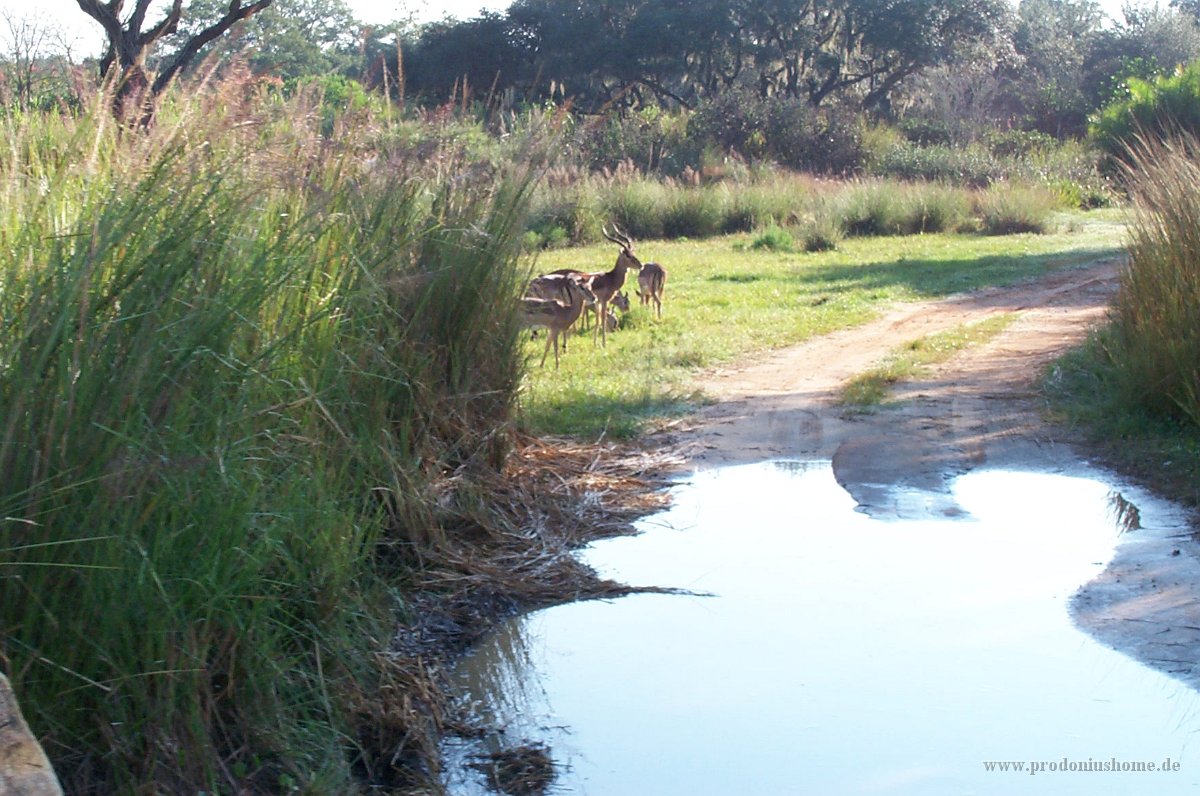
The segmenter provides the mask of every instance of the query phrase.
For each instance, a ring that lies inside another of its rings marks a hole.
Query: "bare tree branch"
[[[160,93],[178,73],[187,67],[203,47],[219,37],[235,24],[260,12],[272,4],[273,0],[259,0],[248,6],[242,6],[240,0],[231,0],[228,11],[221,19],[192,37],[180,50],[168,66],[161,71],[154,82],[152,90],[154,94]]]
[[[177,31],[182,15],[182,0],[173,0],[170,11],[150,29],[143,31],[151,0],[137,0],[130,18],[123,24],[120,17],[125,0],[77,0],[79,7],[103,26],[108,40],[108,48],[100,63],[101,75],[107,74],[114,64],[121,70],[118,92],[114,105],[119,115],[125,113],[129,101],[135,99],[140,103],[149,103],[166,88],[175,77],[186,68],[205,46],[221,36],[235,24],[256,14],[271,5],[274,0],[257,0],[245,6],[241,0],[231,0],[225,14],[218,20],[188,40],[179,50],[171,61],[151,82],[144,66],[144,59],[151,45],[161,38]],[[150,96],[137,98],[133,95],[147,91]],[[144,106],[143,112],[149,114],[151,110]]]
[[[79,7],[87,14],[97,21],[104,29],[111,45],[122,38],[123,32],[118,15],[122,5],[121,0],[114,0],[107,4],[103,4],[96,0],[77,0]]]

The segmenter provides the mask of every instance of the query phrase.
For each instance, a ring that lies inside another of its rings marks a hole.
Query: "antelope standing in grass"
[[[601,273],[591,273],[569,268],[563,268],[550,272],[546,277],[563,276],[573,277],[582,280],[584,284],[590,288],[592,280]],[[627,293],[618,291],[613,296],[610,302],[614,307],[624,313],[630,311],[630,302]],[[583,315],[583,330],[589,329],[589,320],[591,315],[598,313],[598,309],[594,307],[587,307]],[[610,311],[608,316],[613,317],[614,313]],[[610,325],[610,331],[616,328]]]
[[[655,308],[655,318],[662,319],[662,300],[667,278],[667,270],[656,262],[643,263],[637,278],[638,286],[638,294],[641,304],[645,305],[653,301]]]
[[[597,315],[598,319],[597,329],[606,347],[607,325],[604,321],[607,317],[609,304],[625,282],[626,272],[630,268],[640,272],[642,265],[633,253],[631,240],[614,223],[614,232],[610,233],[606,227],[602,227],[602,232],[607,239],[619,245],[621,249],[613,269],[607,272],[593,275],[589,284],[596,297],[598,305]],[[594,332],[593,341],[595,343],[596,334]]]
[[[596,304],[595,294],[578,280],[568,278],[561,281],[563,293],[568,297],[568,301],[563,301],[556,298],[543,298],[531,296],[521,298],[521,313],[523,325],[532,328],[544,328],[548,330],[547,341],[540,364],[543,368],[552,343],[555,351],[555,369],[559,368],[559,338],[578,318],[585,306]],[[566,347],[566,339],[564,335],[564,352]]]
[[[590,291],[588,274],[570,269],[563,269],[552,273],[536,277],[530,283],[525,293],[526,297],[556,300],[566,304],[573,303],[572,293],[567,284],[573,282]],[[595,303],[585,302],[581,316],[585,322],[584,329],[589,315],[597,309]],[[562,342],[563,351],[567,350],[568,335],[564,335]],[[536,338],[537,334],[536,329],[532,335]]]

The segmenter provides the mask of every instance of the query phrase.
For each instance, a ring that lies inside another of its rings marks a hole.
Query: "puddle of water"
[[[583,556],[602,574],[628,583],[676,586],[713,596],[644,595],[560,606],[512,621],[459,665],[457,676],[464,694],[504,730],[505,743],[548,742],[560,769],[554,792],[604,796],[648,794],[1021,794],[1191,793],[1200,782],[1200,694],[1093,641],[1070,622],[1066,600],[1109,561],[1119,538],[1108,500],[1112,486],[1097,477],[994,471],[968,473],[953,485],[965,517],[882,521],[855,511],[854,501],[836,484],[829,462],[777,462],[702,472],[676,490],[672,509],[643,523],[645,534],[596,543]],[[987,761],[1062,763],[1179,762],[1178,772],[988,772]],[[1143,534],[1182,529],[1183,517],[1137,493]],[[482,779],[463,764],[467,749],[450,747],[448,790],[454,794],[484,793]]]

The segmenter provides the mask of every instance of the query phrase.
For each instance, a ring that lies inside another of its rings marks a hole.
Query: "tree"
[[[638,106],[652,100],[687,105],[706,90],[711,90],[729,79],[731,53],[738,45],[738,35],[728,0],[616,0],[582,3],[571,0],[519,0],[508,11],[512,35],[530,61],[533,72],[548,86],[552,81],[581,108],[592,111],[614,106]]]
[[[222,52],[236,52],[244,56],[254,72],[269,72],[284,79],[345,73],[357,59],[363,29],[344,0],[276,0],[270,7],[246,20],[227,36],[210,44],[201,53],[202,57],[219,48]],[[190,39],[220,19],[228,7],[228,0],[191,0],[188,6],[188,18],[181,21],[176,32],[162,41],[167,59],[184,47]]]
[[[474,91],[489,91],[492,87],[503,88],[514,86],[529,74],[529,58],[519,47],[508,19],[499,15],[488,13],[469,21],[435,23],[426,28],[419,40],[406,55],[404,71],[406,81],[417,91],[436,101],[448,100],[456,93],[468,94]],[[470,53],[472,57],[464,58],[464,53]]]
[[[152,115],[154,100],[193,60],[204,47],[224,34],[237,23],[269,7],[274,0],[257,0],[244,6],[242,0],[231,0],[222,16],[187,39],[170,60],[152,78],[146,67],[146,59],[154,44],[167,35],[176,32],[182,16],[182,0],[173,0],[171,8],[159,22],[144,30],[151,0],[135,0],[134,10],[122,21],[125,0],[76,0],[80,8],[102,26],[108,40],[107,50],[100,63],[101,77],[115,80],[114,112],[121,118],[147,123]]]
[[[1100,33],[1104,17],[1099,4],[1093,0],[1022,0],[1018,12],[1018,21],[1013,43],[1025,62],[1017,77],[1023,104],[1028,111],[1030,126],[1057,137],[1082,134],[1086,128],[1088,114],[1093,108],[1085,93],[1085,63]]]
[[[978,140],[989,131],[1011,127],[1023,115],[1015,96],[1011,75],[1018,71],[1020,60],[1011,47],[1011,38],[1006,37],[991,47],[972,48],[960,53],[950,62],[927,69],[909,81],[894,103],[894,110],[904,119],[901,125],[908,137],[923,143],[950,143],[962,145]]]
[[[7,12],[0,15],[4,26],[0,33],[0,45],[6,58],[3,64],[3,81],[17,107],[24,109],[30,108],[40,84],[47,76],[46,71],[39,68],[49,61],[50,45],[61,38],[59,32],[39,14],[19,15]]]
[[[576,0],[520,0],[508,10],[515,27],[529,43],[528,51],[545,79],[566,83],[567,93],[586,107],[641,103],[644,94],[685,105],[707,94],[749,84],[763,96],[803,98],[815,107],[835,97],[853,97],[865,107],[883,107],[902,82],[923,69],[946,61],[960,46],[992,39],[1008,13],[1007,0],[693,0],[601,0],[582,4]]]
[[[1104,29],[1097,36],[1084,64],[1083,91],[1093,112],[1126,95],[1126,84],[1130,78],[1151,81],[1200,56],[1200,25],[1191,14],[1175,9],[1159,8],[1140,10],[1126,7],[1124,24]]]

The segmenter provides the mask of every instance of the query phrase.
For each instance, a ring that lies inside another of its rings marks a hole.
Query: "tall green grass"
[[[1155,412],[1187,420],[1194,426],[1200,426],[1200,189],[1200,142],[1191,136],[1170,141],[1144,139],[1134,148],[1128,171],[1135,208],[1129,243],[1130,265],[1123,275],[1107,347],[1127,400]]]
[[[1126,175],[1133,201],[1127,244],[1129,260],[1107,325],[1093,334],[1085,347],[1056,363],[1044,383],[1058,413],[1081,427],[1101,447],[1107,459],[1147,480],[1167,496],[1194,506],[1200,503],[1200,187],[1200,147],[1193,137],[1166,141],[1144,138],[1132,146]]]
[[[979,231],[990,235],[1048,231],[1053,213],[1067,207],[1059,192],[1027,182],[1007,183],[976,189],[939,182],[905,182],[874,179],[832,182],[779,172],[747,177],[747,181],[685,182],[655,180],[629,170],[609,175],[575,175],[574,179],[543,188],[535,197],[531,220],[531,242],[546,248],[568,243],[581,244],[600,241],[602,225],[614,221],[636,238],[708,238],[723,234],[775,228],[794,228],[801,239],[813,241],[812,251],[835,245],[843,235],[855,237]]]
[[[355,780],[396,785],[419,769],[423,724],[437,719],[405,703],[387,653],[395,611],[408,610],[393,584],[443,540],[427,495],[443,472],[493,468],[503,459],[521,364],[513,309],[520,273],[516,255],[531,184],[528,172],[498,173],[464,161],[449,143],[418,162],[389,150],[379,126],[343,127],[335,140],[320,136],[321,119],[302,96],[285,103],[228,102],[238,86],[216,85],[200,96],[175,98],[145,136],[112,128],[100,97],[90,115],[8,117],[0,164],[0,659],[70,793],[351,792]]]

